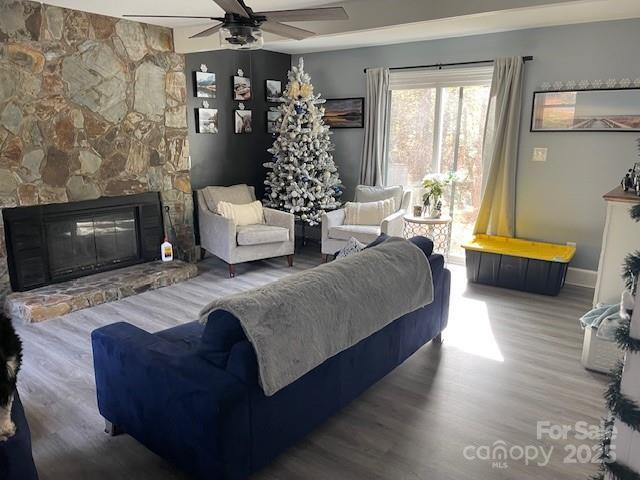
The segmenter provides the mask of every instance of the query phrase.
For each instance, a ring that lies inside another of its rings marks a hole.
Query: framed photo
[[[333,128],[364,128],[364,98],[327,99],[324,104],[325,114],[323,118],[326,124]]]
[[[252,110],[235,110],[235,126],[234,130],[236,134],[244,134],[252,132]]]
[[[251,86],[251,82],[250,78],[237,76],[233,76],[233,99],[237,101],[246,101],[251,100],[252,96]]]
[[[265,80],[266,102],[280,102],[280,98],[282,94],[282,82],[277,80]]]
[[[218,109],[199,108],[196,109],[197,123],[196,121],[197,129],[197,133],[203,133],[214,134],[218,133]]]
[[[194,77],[196,96],[199,98],[216,98],[216,77],[215,73],[196,71]]]
[[[267,133],[273,134],[278,132],[280,115],[280,112],[276,111],[266,111],[267,119]]]
[[[640,88],[614,89],[601,89],[566,91],[544,91],[534,92],[531,125],[531,132],[560,132],[569,131],[592,132],[640,132]]]

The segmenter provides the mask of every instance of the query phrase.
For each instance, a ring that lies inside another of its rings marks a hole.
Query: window
[[[391,97],[388,156],[387,154],[386,185],[401,185],[413,190],[414,204],[421,204],[421,181],[425,175],[432,173],[458,172],[460,179],[453,184],[443,199],[443,213],[451,216],[453,220],[450,257],[454,259],[463,257],[464,252],[461,246],[471,235],[480,205],[482,190],[482,150],[485,122],[489,99],[492,68],[467,68],[454,70],[430,71],[404,71],[392,72],[390,79]]]

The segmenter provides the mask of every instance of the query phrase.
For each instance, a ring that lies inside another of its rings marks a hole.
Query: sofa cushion
[[[358,202],[373,202],[393,198],[395,203],[395,211],[399,211],[402,206],[403,189],[402,186],[392,186],[388,187],[372,186],[359,185],[356,187],[355,200]]]
[[[373,241],[380,235],[381,231],[379,226],[358,225],[339,225],[330,228],[328,234],[329,238],[348,241],[352,237],[366,244],[367,244]]]
[[[222,201],[228,202],[234,204],[246,204],[255,201],[255,198],[250,189],[246,184],[240,184],[227,187],[211,186],[202,189],[202,195],[209,210],[217,214],[218,203]]]
[[[380,225],[384,219],[395,212],[395,200],[392,198],[380,201],[363,203],[357,202],[347,202],[345,206],[345,224],[354,225]]]
[[[415,236],[408,240],[418,246],[422,250],[426,257],[430,257],[433,253],[434,245],[432,240],[426,237],[422,236]]]
[[[218,203],[218,213],[225,218],[229,219],[237,226],[242,226],[259,224],[263,224],[265,223],[263,207],[260,201],[256,201],[246,204],[235,204],[223,201]]]
[[[255,224],[251,225],[237,226],[237,244],[241,246],[259,245],[261,244],[285,242],[289,241],[289,230],[285,228],[276,226],[260,224]]]

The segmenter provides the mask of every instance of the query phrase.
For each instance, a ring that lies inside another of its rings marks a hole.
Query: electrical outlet
[[[547,158],[548,148],[534,148],[533,153],[532,161],[537,162],[546,162]]]

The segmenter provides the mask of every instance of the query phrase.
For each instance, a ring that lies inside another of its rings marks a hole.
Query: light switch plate
[[[547,158],[548,148],[534,148],[533,152],[532,161],[539,162],[546,162]]]

